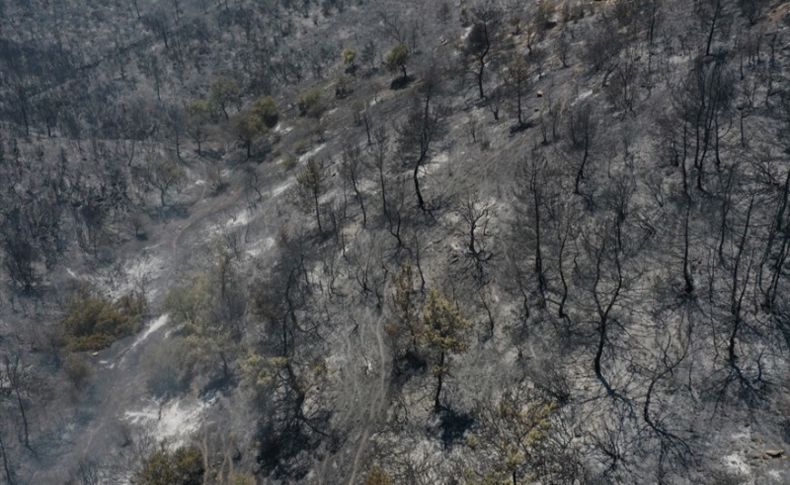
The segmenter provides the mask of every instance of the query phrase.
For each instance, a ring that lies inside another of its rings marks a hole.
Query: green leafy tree
[[[153,453],[144,460],[140,469],[134,476],[132,482],[136,485],[203,485],[205,472],[202,453],[197,447],[182,447],[172,452],[167,450],[163,447]]]
[[[393,278],[394,292],[392,296],[392,308],[395,320],[392,325],[388,326],[388,332],[396,340],[396,346],[401,353],[404,348],[416,352],[420,333],[419,304],[418,300],[419,292],[414,286],[414,275],[413,267],[408,261],[401,265],[400,269]]]
[[[244,474],[235,472],[230,474],[229,481],[229,485],[256,485],[257,482],[254,476],[250,474]]]
[[[277,107],[273,98],[267,96],[256,99],[253,103],[250,109],[240,114],[234,121],[234,130],[239,139],[242,141],[246,149],[247,158],[250,158],[253,141],[259,137],[264,135],[277,124],[279,117]]]
[[[343,62],[346,67],[346,72],[353,73],[356,69],[356,65],[357,51],[352,48],[344,48],[341,54]]]
[[[476,410],[479,425],[476,432],[467,436],[467,445],[475,451],[476,456],[488,458],[481,460],[479,469],[468,468],[467,473],[470,483],[521,483],[532,483],[536,481],[551,483],[565,483],[559,477],[551,475],[551,468],[549,464],[547,442],[551,428],[551,419],[557,408],[553,402],[537,399],[524,392],[518,385],[515,390],[507,391],[500,399],[479,403]]]
[[[408,47],[404,44],[398,44],[388,52],[385,58],[385,65],[390,72],[394,73],[401,72],[403,81],[404,80],[408,79],[407,68],[407,64],[410,57],[410,53]]]
[[[171,322],[180,328],[190,346],[197,363],[213,369],[220,363],[223,377],[228,379],[231,374],[232,357],[237,353],[241,330],[240,323],[246,309],[246,300],[237,272],[233,255],[223,248],[215,250],[213,265],[211,269],[194,277],[184,285],[172,289],[167,296],[165,307],[169,313]]]
[[[234,119],[233,126],[233,131],[245,147],[247,160],[252,156],[252,146],[254,141],[259,137],[265,134],[268,130],[258,117],[251,111],[241,113]]]
[[[276,379],[277,373],[288,364],[288,358],[280,356],[267,357],[255,352],[250,352],[240,363],[242,381],[247,388],[258,391],[268,390]]]
[[[369,471],[365,481],[365,485],[394,485],[392,478],[383,470],[379,466],[375,466]]]
[[[254,114],[266,128],[270,129],[275,127],[279,120],[278,108],[274,99],[270,96],[263,96],[256,99],[253,103],[250,111]]]
[[[297,202],[304,210],[311,206],[314,211],[316,218],[319,232],[323,232],[320,214],[320,198],[324,189],[325,176],[320,163],[313,159],[310,159],[305,167],[297,176]]]
[[[125,296],[114,302],[101,296],[94,294],[90,289],[80,289],[72,300],[62,321],[65,343],[68,348],[75,351],[99,350],[107,347],[118,339],[136,332],[139,328],[142,317],[146,310],[146,302],[142,295],[134,293]]]
[[[197,151],[198,155],[202,155],[202,144],[207,140],[208,134],[206,127],[210,123],[212,110],[211,103],[207,100],[203,99],[199,99],[191,102],[187,107],[187,133],[197,146]]]
[[[307,116],[312,118],[319,119],[327,109],[327,105],[319,88],[313,88],[305,91],[300,95],[297,101],[297,106],[299,110],[300,116]]]
[[[177,162],[170,160],[157,160],[148,165],[143,173],[144,181],[151,187],[155,188],[159,193],[161,207],[165,208],[167,194],[172,190],[181,186],[186,178],[185,172]]]
[[[441,395],[445,378],[449,375],[449,358],[451,354],[461,353],[467,350],[468,344],[466,340],[471,324],[468,320],[464,318],[454,304],[435,290],[431,290],[423,307],[423,319],[421,337],[423,343],[435,356],[436,362],[433,368],[433,373],[437,380],[436,390],[434,397],[434,407],[437,411],[441,409]]]
[[[211,84],[209,94],[209,100],[211,104],[215,109],[223,114],[226,120],[229,120],[229,116],[228,109],[233,106],[238,107],[240,103],[241,91],[236,81],[226,78],[220,78]]]

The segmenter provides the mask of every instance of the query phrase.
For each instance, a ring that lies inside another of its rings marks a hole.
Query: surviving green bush
[[[182,447],[172,452],[162,448],[154,452],[145,459],[140,469],[135,475],[132,481],[135,485],[202,485],[205,472],[202,455],[199,449],[195,447]]]
[[[297,100],[297,106],[299,110],[300,116],[306,116],[319,119],[327,107],[320,90],[316,88],[312,88],[302,93]]]
[[[139,328],[142,317],[146,309],[146,302],[144,297],[137,293],[130,293],[114,302],[87,290],[81,290],[72,300],[68,307],[67,312],[62,322],[62,326],[64,333],[64,344],[72,351],[93,351],[105,348],[118,339],[136,332]]]
[[[384,63],[388,70],[393,73],[400,71],[402,75],[402,79],[408,79],[406,67],[409,60],[410,54],[408,47],[404,44],[398,44],[387,53]]]

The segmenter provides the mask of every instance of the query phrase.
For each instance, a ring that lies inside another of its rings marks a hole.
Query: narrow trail
[[[386,407],[387,381],[390,372],[388,357],[382,335],[382,325],[383,317],[379,317],[372,327],[376,342],[379,355],[379,365],[380,369],[378,383],[378,388],[375,395],[371,397],[370,404],[365,422],[357,440],[357,447],[348,483],[350,485],[354,485],[356,482],[361,460],[365,452],[368,448],[368,443],[374,426],[378,420],[376,419]]]
[[[73,450],[77,457],[92,456],[97,448],[105,447],[107,438],[113,439],[110,432],[123,421],[123,412],[127,410],[130,403],[136,403],[140,398],[145,396],[145,380],[141,373],[132,371],[139,367],[141,357],[150,346],[161,340],[161,335],[164,324],[153,328],[146,328],[140,331],[146,334],[144,340],[138,337],[131,339],[120,348],[114,349],[111,354],[103,356],[103,361],[108,363],[98,369],[95,376],[95,393],[105,397],[85,433],[81,446]],[[173,285],[185,256],[183,243],[206,229],[206,225],[230,209],[239,207],[245,194],[240,182],[235,181],[233,190],[225,194],[216,204],[211,202],[217,199],[206,198],[207,190],[205,186],[191,207],[195,209],[183,223],[173,228],[164,228],[164,237],[151,249],[156,248],[153,255],[161,258],[165,265],[158,280],[153,282],[156,286],[165,288]],[[152,307],[157,311],[161,306],[161,301],[152,303]],[[156,325],[157,319],[153,319],[147,324]],[[270,200],[275,199],[277,195],[271,194]]]
[[[123,424],[125,411],[147,396],[145,374],[139,370],[146,352],[164,338],[164,326],[152,329],[143,340],[132,339],[101,357],[106,364],[98,369],[95,376],[94,394],[105,397],[105,401],[97,404],[96,414],[90,419],[90,425],[84,429],[81,444],[62,456],[65,463],[97,454],[98,450],[113,446],[112,442],[117,439],[116,429]],[[346,355],[355,355],[360,347],[373,351],[370,370],[379,367],[376,375],[360,366],[348,377],[349,390],[359,404],[348,407],[340,421],[356,430],[348,448],[348,457],[353,459],[347,474],[349,484],[357,483],[377,423],[387,404],[387,383],[391,368],[389,356],[383,336],[383,316],[361,322],[358,338],[345,337]],[[151,257],[159,258],[165,264],[150,284],[159,288],[168,288],[176,283],[181,270],[194,254],[192,250],[204,239],[214,223],[221,223],[228,211],[242,210],[247,194],[241,173],[236,173],[232,180],[227,181],[230,188],[224,193],[212,197],[206,184],[192,198],[188,216],[182,220],[174,220],[156,229],[162,237],[148,248]],[[278,200],[296,180],[293,172],[271,180],[262,187],[263,197],[255,211],[255,218],[274,214]],[[333,118],[333,125],[341,127],[330,142],[321,147],[321,151],[339,153],[340,140],[358,133],[358,129],[353,128],[351,111],[341,109]],[[333,460],[327,459],[321,465],[320,483],[324,483]],[[150,304],[156,313],[160,313],[164,292],[160,292]],[[375,110],[385,112],[391,109],[389,103],[378,103]],[[147,325],[155,325],[155,318]]]
[[[348,479],[348,483],[355,483],[370,438],[381,414],[386,407],[387,381],[391,368],[389,364],[389,356],[382,334],[383,316],[376,317],[366,314],[370,318],[360,321],[359,326],[342,335],[343,344],[340,355],[359,358],[343,362],[343,367],[348,373],[340,384],[338,394],[345,405],[337,404],[338,414],[332,424],[338,428],[351,430],[350,437],[343,451],[326,456],[316,468],[316,483],[320,485],[342,483]],[[371,355],[366,355],[367,350],[371,351]]]

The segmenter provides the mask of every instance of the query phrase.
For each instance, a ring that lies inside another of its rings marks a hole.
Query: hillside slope
[[[790,479],[790,74],[790,7],[773,0],[511,1],[266,0],[0,1],[0,465],[0,483],[272,484],[787,483]]]

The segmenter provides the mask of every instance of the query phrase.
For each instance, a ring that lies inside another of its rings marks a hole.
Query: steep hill
[[[170,0],[100,1],[0,0],[0,484],[266,484],[789,483],[790,471],[790,5],[777,0],[436,0]]]

